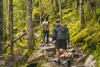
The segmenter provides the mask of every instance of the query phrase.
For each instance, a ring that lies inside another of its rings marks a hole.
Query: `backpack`
[[[65,25],[61,25],[57,27],[56,28],[56,40],[68,40],[68,27],[67,29]]]
[[[49,24],[48,21],[46,23],[44,20],[43,25],[43,29],[44,31],[48,31],[49,30],[48,25]]]

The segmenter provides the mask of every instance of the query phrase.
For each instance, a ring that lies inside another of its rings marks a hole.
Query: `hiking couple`
[[[70,45],[70,41],[69,32],[68,28],[65,27],[67,26],[62,24],[61,25],[60,20],[56,20],[56,25],[53,29],[53,31],[52,38],[54,42],[55,40],[56,54],[58,60],[57,61],[57,65],[60,66],[61,65],[60,60],[60,52],[59,54],[60,51],[58,50],[63,49],[63,53],[64,53],[66,57],[66,61],[67,59],[68,61],[67,63],[67,67],[70,67],[70,59],[69,61],[68,59],[69,59],[68,54],[66,50],[67,49],[67,45]],[[49,41],[49,34],[50,28],[48,20],[48,17],[45,17],[45,21],[44,21],[42,26],[47,24],[47,26],[44,26],[43,31],[43,43],[45,43],[45,37],[47,34],[47,45]],[[46,30],[46,28],[47,28],[47,29]]]

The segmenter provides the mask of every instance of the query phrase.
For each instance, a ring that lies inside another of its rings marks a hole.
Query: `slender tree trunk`
[[[51,4],[53,8],[53,0],[51,0]]]
[[[76,2],[76,10],[78,10],[79,6],[79,0],[75,0]]]
[[[7,28],[8,18],[8,14],[7,10],[8,10],[7,4],[7,0],[4,0],[4,28],[3,26],[4,32],[4,44],[7,38],[6,33],[6,28],[7,30],[6,26]]]
[[[40,1],[40,25],[42,21],[41,18],[42,20],[41,12],[42,14],[41,7],[41,0]]]
[[[11,45],[10,52],[12,58],[13,56],[13,3],[12,5],[13,1],[11,0],[9,0],[9,20],[10,32],[10,47]]]
[[[14,63],[14,59],[13,46],[14,48],[13,39],[13,0],[9,0],[8,3],[8,13],[9,11],[8,15],[9,19],[8,17],[9,22],[9,26],[10,32],[9,30],[10,38],[10,55],[11,55],[10,59],[10,63],[8,67],[14,67],[13,61]]]
[[[56,12],[59,12],[59,7],[58,0],[55,0]]]
[[[33,32],[32,28],[33,30],[32,25],[33,25],[32,22],[32,0],[27,0],[27,31],[28,43],[28,54],[29,56],[32,52],[34,48],[32,45],[34,44],[34,39],[33,36],[34,38]]]
[[[87,8],[90,15],[90,0],[87,0]]]
[[[67,3],[67,0],[65,0],[65,3]]]
[[[84,28],[84,0],[80,0],[80,18],[81,28]]]
[[[3,0],[0,0],[0,53],[2,53],[2,49],[3,41]]]
[[[62,20],[62,7],[61,0],[59,0],[59,6],[60,16],[60,20]]]

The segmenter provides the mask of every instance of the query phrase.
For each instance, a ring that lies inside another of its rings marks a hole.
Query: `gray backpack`
[[[60,25],[56,27],[56,39],[59,40],[68,40],[68,35],[69,31],[68,33],[68,27],[67,29],[65,25]]]

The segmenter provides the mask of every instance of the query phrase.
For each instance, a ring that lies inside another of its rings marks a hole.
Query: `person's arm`
[[[48,22],[48,27],[50,33],[50,22]]]
[[[68,47],[70,44],[70,40],[69,29],[67,33],[68,38],[67,43]],[[67,27],[67,29],[68,29],[68,28]]]
[[[48,24],[49,31],[50,33],[50,24]]]
[[[56,35],[55,28],[53,28],[52,33],[52,37],[53,41],[56,40]]]

